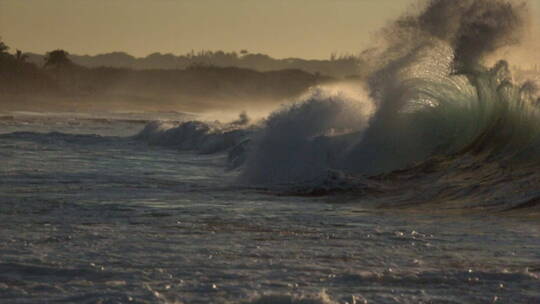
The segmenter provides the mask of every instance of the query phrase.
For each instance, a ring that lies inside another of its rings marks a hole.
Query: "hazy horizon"
[[[223,50],[229,52],[245,49],[253,53],[264,53],[276,58],[299,57],[309,59],[326,59],[334,52],[338,54],[357,53],[368,46],[373,32],[400,14],[416,0],[407,0],[396,2],[392,0],[370,1],[341,0],[337,1],[315,0],[306,5],[306,1],[274,1],[270,2],[238,0],[224,1],[209,0],[201,1],[142,0],[136,2],[125,0],[106,1],[60,0],[43,1],[35,0],[20,1],[16,0],[0,0],[0,37],[12,48],[34,53],[41,53],[60,48],[79,55],[93,55],[119,51],[125,52],[137,57],[143,57],[156,52],[164,53],[183,54],[193,50]]]
[[[136,1],[120,0],[109,1],[59,0],[42,1],[38,0],[0,0],[0,37],[14,50],[43,54],[54,49],[64,49],[76,55],[95,55],[113,52],[125,52],[136,57],[144,57],[156,52],[180,55],[191,51],[208,50],[239,51],[245,49],[253,53],[264,53],[276,58],[295,57],[309,59],[327,59],[332,53],[343,54],[357,54],[371,45],[375,32],[408,9],[414,9],[414,5],[425,1],[411,0],[396,1],[392,0],[368,1],[344,0],[333,1],[313,0],[308,3],[300,0],[286,1],[280,0],[271,2],[239,0],[222,1],[212,0],[199,1],[147,0]],[[534,21],[540,19],[540,0],[531,0],[530,4]],[[530,31],[535,38],[540,30],[537,22]],[[540,49],[539,43],[535,42],[526,48]]]

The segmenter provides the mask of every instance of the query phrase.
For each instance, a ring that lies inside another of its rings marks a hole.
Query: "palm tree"
[[[1,41],[1,36],[0,38],[0,57],[5,57],[9,55],[8,51],[9,49],[9,48],[5,43]]]
[[[27,58],[28,60],[28,56],[27,54],[23,54],[22,51],[18,50],[17,49],[15,57],[18,62],[26,62]]]
[[[0,54],[1,54],[8,53],[6,52],[10,49],[9,48],[4,42],[0,41]]]
[[[73,65],[72,61],[71,61],[68,56],[70,54],[66,51],[58,49],[47,53],[45,58],[45,62],[44,67],[54,67],[58,69],[59,68],[63,67],[72,66]]]

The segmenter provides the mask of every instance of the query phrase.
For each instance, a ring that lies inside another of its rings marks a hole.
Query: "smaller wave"
[[[71,134],[59,132],[50,132],[46,133],[34,132],[19,132],[21,131],[4,134],[0,134],[0,139],[12,139],[29,141],[47,144],[57,144],[61,143],[80,144],[92,145],[93,144],[104,143],[114,141],[116,141],[120,138],[113,137],[103,136],[95,134]]]
[[[15,117],[11,115],[0,115],[0,121],[11,121],[15,120]]]
[[[324,290],[317,294],[307,295],[278,294],[276,295],[265,295],[257,297],[249,301],[242,303],[249,304],[334,304],[342,302],[337,302],[330,298],[330,296]],[[367,303],[367,301],[361,297],[352,296],[347,299],[352,303]]]
[[[240,146],[244,145],[248,137],[254,131],[249,127],[244,127],[248,120],[242,115],[241,120],[227,124],[216,122],[211,123],[199,121],[191,121],[179,123],[154,121],[146,125],[144,129],[133,138],[146,142],[150,144],[172,148],[184,151],[194,151],[203,154],[209,154],[229,151],[238,146],[235,153],[241,153]]]

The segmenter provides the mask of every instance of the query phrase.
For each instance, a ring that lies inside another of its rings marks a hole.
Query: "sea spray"
[[[361,140],[363,134],[373,110],[373,106],[366,94],[363,94],[361,88],[344,88],[332,87],[330,88],[315,88],[300,102],[291,105],[271,114],[265,122],[262,129],[254,135],[251,151],[247,159],[244,170],[241,176],[241,181],[248,183],[260,183],[264,184],[287,183],[309,180],[323,173],[337,163],[349,146]]]
[[[369,96],[355,104],[369,104],[374,113],[358,113],[356,120],[352,117],[355,113],[334,100],[315,94],[309,100],[271,115],[264,128],[255,139],[241,180],[256,183],[295,182],[313,179],[317,175],[325,175],[327,170],[341,170],[349,173],[371,175],[404,168],[425,160],[435,155],[450,155],[461,151],[493,125],[500,113],[496,105],[503,103],[521,104],[519,96],[500,93],[502,86],[489,84],[481,79],[495,79],[494,73],[504,73],[507,69],[500,67],[501,63],[490,69],[482,68],[482,59],[503,47],[519,43],[527,23],[527,8],[525,4],[501,0],[432,0],[417,14],[406,14],[383,30],[384,42],[378,50],[372,52],[374,67],[366,81]],[[325,129],[338,128],[347,125],[346,121],[355,121],[354,132],[336,137],[320,136]],[[342,111],[335,111],[336,107],[345,109],[348,118],[343,120]],[[508,79],[503,86],[513,86]]]

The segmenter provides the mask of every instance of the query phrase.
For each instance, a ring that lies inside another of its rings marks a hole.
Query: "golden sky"
[[[154,52],[181,54],[193,50],[213,50],[238,51],[242,49],[269,54],[276,57],[328,58],[331,53],[358,53],[367,46],[375,31],[410,7],[416,0],[0,0],[0,35],[9,46],[25,51],[43,53],[60,47],[74,54],[95,54],[116,51],[125,51],[137,56],[145,56]],[[530,0],[534,6],[540,7],[540,0]],[[534,15],[540,19],[540,12]]]

